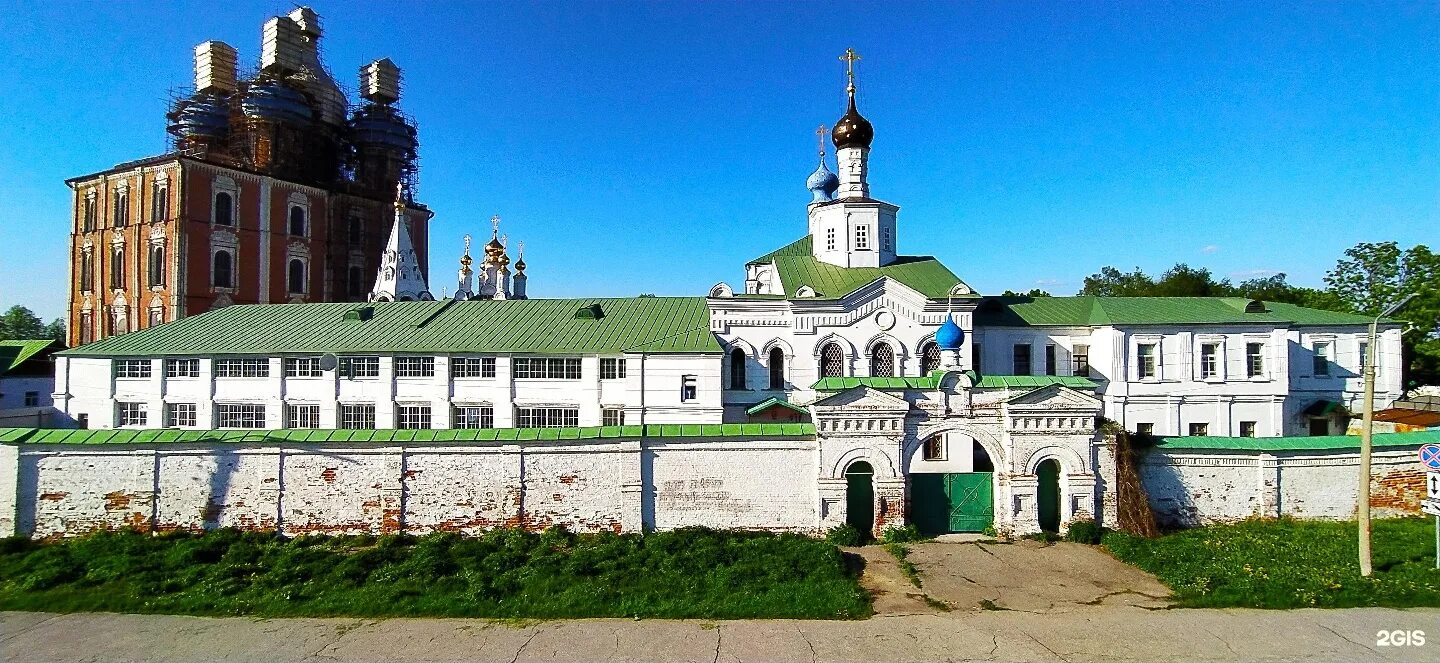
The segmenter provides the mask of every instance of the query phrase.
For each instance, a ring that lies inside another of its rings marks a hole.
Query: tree
[[[34,313],[24,306],[14,305],[0,315],[0,340],[20,340],[52,338],[64,342],[66,335],[64,321],[57,318],[48,325],[43,323]]]
[[[1105,266],[1097,273],[1085,278],[1084,284],[1078,295],[1109,296],[1148,296],[1155,287],[1155,282],[1137,267],[1134,272],[1126,274],[1111,266]]]
[[[1313,308],[1345,312],[1350,310],[1346,303],[1331,291],[1292,285],[1287,282],[1286,274],[1279,273],[1268,277],[1261,277],[1241,282],[1234,289],[1238,296],[1270,302],[1288,303]]]
[[[1414,293],[1415,298],[1393,317],[1408,323],[1402,336],[1403,352],[1408,373],[1403,379],[1423,384],[1440,383],[1440,257],[1421,244],[1403,251],[1393,242],[1361,243],[1345,251],[1345,255],[1325,277],[1329,290],[1355,312],[1373,316],[1407,295]]]
[[[1192,268],[1184,263],[1178,263],[1162,274],[1160,279],[1154,285],[1150,294],[1154,296],[1185,297],[1217,297],[1234,295],[1234,289],[1228,280],[1215,281],[1210,271],[1203,268]]]
[[[1038,288],[1032,288],[1032,289],[1024,293],[1012,291],[1007,289],[1000,295],[1003,297],[1029,297],[1033,298],[1038,297],[1052,297],[1051,293]]]

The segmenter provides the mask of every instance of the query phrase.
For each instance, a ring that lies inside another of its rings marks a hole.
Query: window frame
[[[415,379],[433,378],[435,374],[435,358],[431,356],[395,356],[393,360],[393,371],[396,378]]]
[[[320,429],[320,405],[315,403],[284,403],[284,429]]]
[[[1265,364],[1266,342],[1246,339],[1246,373],[1247,379],[1266,379]]]
[[[378,355],[350,355],[339,357],[338,369],[341,375],[349,379],[378,379],[380,375],[380,364]],[[360,368],[367,369],[362,371]]]
[[[601,380],[617,380],[626,378],[626,359],[623,357],[601,357],[599,360],[599,372]]]
[[[1312,340],[1311,347],[1312,356],[1311,373],[1312,377],[1323,378],[1331,377],[1330,364],[1333,358],[1334,339]]]
[[[603,406],[601,410],[601,426],[625,426],[625,408],[618,406]]]
[[[1140,381],[1160,381],[1160,362],[1159,358],[1162,342],[1158,339],[1137,339],[1135,346],[1135,380]],[[1145,352],[1148,347],[1149,353]]]
[[[516,380],[583,380],[583,370],[581,358],[577,357],[513,357],[512,361],[512,378]],[[537,370],[540,366],[544,369]]]
[[[266,405],[253,403],[235,403],[215,403],[216,421],[216,428],[226,430],[257,430],[264,429],[266,424]],[[231,423],[240,425],[226,425],[227,416],[231,419]],[[251,422],[257,425],[243,425]]]
[[[493,405],[487,404],[457,404],[452,406],[451,416],[452,428],[459,429],[491,429],[495,427]],[[476,425],[471,425],[472,419]]]
[[[1243,420],[1239,422],[1238,433],[1238,437],[1255,437],[1258,426],[1258,421]]]
[[[1033,343],[1029,342],[1012,344],[1012,375],[1021,376],[1033,374]],[[1024,348],[1023,356],[1024,366],[1023,372],[1021,366],[1022,355],[1021,348]]]
[[[520,428],[556,428],[579,427],[579,407],[557,406],[515,406],[515,427]]]
[[[213,374],[215,379],[266,379],[270,377],[270,362],[268,358],[238,357],[228,357],[213,359]]]
[[[1208,430],[1209,422],[1190,422],[1187,426],[1187,436],[1191,437],[1202,436],[1208,436],[1209,434]]]
[[[1218,341],[1205,340],[1198,343],[1198,362],[1197,367],[1199,379],[1205,381],[1223,381],[1224,376],[1222,369],[1223,344]]]
[[[299,378],[304,379],[324,377],[324,372],[320,367],[320,356],[305,356],[301,357],[282,357],[283,376],[287,378]]]
[[[341,403],[338,409],[337,428],[347,430],[376,430],[376,420],[377,408],[374,403]]]
[[[854,228],[854,246],[856,251],[867,251],[871,250],[869,240],[869,225],[865,223],[859,223]]]
[[[747,370],[748,355],[743,348],[734,347],[727,354],[727,390],[734,391],[743,391],[748,389],[748,379]]]
[[[1052,343],[1047,343],[1045,347],[1045,375],[1050,376],[1058,375],[1058,352],[1056,344]]]
[[[212,225],[233,228],[237,226],[237,202],[238,197],[237,192],[229,189],[222,189],[213,192],[211,197],[212,207],[211,221]],[[222,207],[220,201],[221,195],[226,196],[227,204],[223,207],[225,214],[221,214]]]
[[[845,377],[846,367],[846,353],[838,342],[830,341],[821,346],[819,357],[820,378],[833,377]],[[831,369],[832,363],[834,368],[833,375]]]
[[[433,407],[431,403],[425,402],[410,402],[406,403],[397,403],[395,409],[395,428],[407,430],[426,430],[434,428]]]
[[[144,427],[148,425],[148,403],[141,401],[115,401],[116,428],[135,427]]]
[[[926,461],[939,462],[946,460],[946,445],[943,435],[933,435],[925,440],[922,444],[922,460]]]
[[[698,394],[698,376],[691,374],[681,375],[680,399],[682,403],[698,402]]]
[[[182,402],[168,402],[164,404],[163,425],[167,428],[194,428],[198,426],[198,407],[196,403]]]
[[[164,361],[165,377],[168,379],[190,379],[199,377],[199,368],[200,360],[197,358],[166,358]],[[183,366],[186,370],[180,370]]]
[[[153,374],[153,361],[149,359],[114,359],[112,365],[113,377],[118,380],[125,379],[150,379]]]
[[[454,379],[494,379],[497,375],[497,367],[498,363],[496,357],[470,356],[451,357],[451,374]]]

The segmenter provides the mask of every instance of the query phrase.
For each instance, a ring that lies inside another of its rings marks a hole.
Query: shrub
[[[886,543],[902,543],[920,541],[930,538],[920,532],[916,526],[912,525],[907,525],[902,527],[885,529],[882,535],[882,541]]]
[[[1071,522],[1064,537],[1066,541],[1091,545],[1097,545],[1101,543],[1102,538],[1105,533],[1105,529],[1092,519],[1084,519]]]
[[[827,531],[825,535],[826,541],[837,546],[848,547],[852,547],[862,545],[868,541],[869,537],[865,535],[856,528],[849,524],[843,524]]]

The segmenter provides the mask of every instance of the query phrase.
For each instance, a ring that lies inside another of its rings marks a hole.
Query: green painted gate
[[[910,474],[911,492],[910,504],[911,518],[918,529],[928,534],[959,532],[980,532],[994,524],[993,473],[989,472],[943,474]]]

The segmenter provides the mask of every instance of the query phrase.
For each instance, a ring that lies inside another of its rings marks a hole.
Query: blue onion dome
[[[960,350],[964,339],[964,331],[956,324],[949,314],[937,331],[934,338],[939,348],[943,350]]]
[[[178,101],[171,112],[167,114],[168,123],[167,132],[179,137],[222,137],[228,129],[228,109],[223,99],[208,95],[196,95],[195,97]]]
[[[848,110],[836,123],[831,132],[832,142],[837,149],[852,147],[868,148],[873,140],[874,130],[870,122],[860,115],[856,107],[853,90],[849,96]]]
[[[349,124],[352,140],[359,147],[380,146],[398,149],[408,154],[415,154],[418,143],[416,129],[396,110],[390,106],[378,104],[369,104],[356,110],[350,119]]]
[[[807,178],[806,187],[812,194],[812,203],[825,202],[832,200],[839,186],[839,181],[837,175],[829,171],[823,157],[814,172]]]
[[[241,103],[242,110],[246,116],[301,125],[309,124],[313,117],[313,110],[307,96],[301,91],[274,80],[256,81],[249,87]]]

